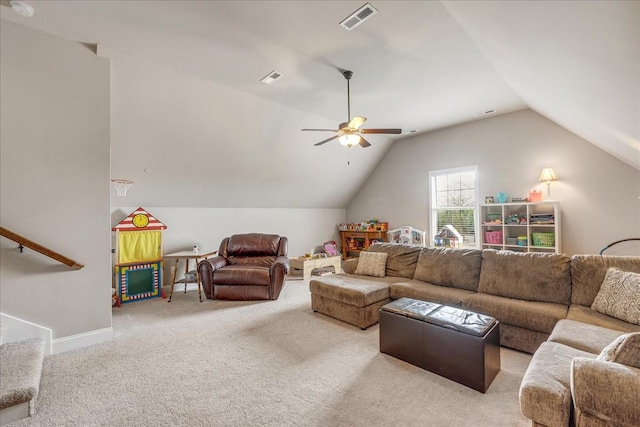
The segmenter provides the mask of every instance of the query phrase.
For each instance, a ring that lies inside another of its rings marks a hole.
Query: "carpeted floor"
[[[279,300],[268,302],[197,301],[197,291],[181,292],[177,286],[172,302],[156,299],[127,304],[113,311],[114,339],[110,342],[48,357],[45,362],[36,412],[32,418],[15,422],[14,426],[335,426],[410,426],[467,427],[528,426],[529,422],[520,413],[518,402],[519,385],[531,356],[502,348],[502,369],[487,393],[483,394],[379,352],[378,347],[378,324],[365,331],[311,311],[307,280],[291,280],[286,283]]]

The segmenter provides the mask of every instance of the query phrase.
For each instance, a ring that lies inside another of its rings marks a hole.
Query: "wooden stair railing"
[[[25,246],[53,259],[70,267],[75,270],[79,270],[85,266],[50,249],[8,230],[3,227],[0,227],[0,235],[16,242],[21,246],[19,247]]]

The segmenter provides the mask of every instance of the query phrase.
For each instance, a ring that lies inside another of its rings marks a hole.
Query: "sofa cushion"
[[[608,269],[601,287],[593,302],[591,308],[599,312],[640,326],[640,274],[631,272],[626,272],[614,267]]]
[[[388,255],[387,253],[365,252],[361,252],[358,260],[358,264],[354,274],[378,277],[385,277],[386,266]]]
[[[385,243],[378,243],[370,246],[368,250],[370,252],[384,252],[388,254],[386,269],[386,276],[394,276],[412,279],[414,275],[416,264],[421,248],[422,247],[417,247],[397,244]]]
[[[572,304],[569,308],[567,319],[599,326],[610,329],[623,332],[631,332],[640,331],[640,326],[629,323],[595,311],[590,308],[575,304]]]
[[[437,285],[451,287],[473,291],[477,291],[482,261],[482,251],[475,249],[433,248],[425,248],[420,252],[415,270],[414,279]]]
[[[259,265],[245,264],[237,264],[233,265],[228,265],[220,269],[216,269],[213,275],[215,285],[247,285],[268,286],[270,283],[270,272],[269,267]]]
[[[640,257],[626,256],[577,255],[572,255],[571,260],[572,290],[571,300],[572,304],[577,304],[589,307],[591,306],[604,280],[604,278],[609,267],[616,267],[624,271],[628,271],[640,273]]]
[[[555,342],[544,342],[534,354],[521,383],[519,394],[521,410],[524,415],[539,425],[548,426],[568,426],[569,424],[572,403],[571,399],[570,384],[571,361],[576,357],[585,357],[594,359],[595,355],[585,352]]]
[[[390,295],[392,299],[398,299],[404,297],[450,305],[461,307],[462,301],[475,292],[466,290],[436,285],[415,280],[393,283],[390,288]]]
[[[566,318],[567,307],[561,304],[534,302],[485,294],[478,293],[469,295],[462,303],[463,307],[477,312],[495,317],[499,322],[535,331],[542,332],[547,334],[551,333],[556,323],[561,319]]]
[[[329,299],[339,301],[351,305],[359,307],[364,307],[382,300],[389,298],[389,289],[390,283],[398,279],[386,277],[382,278],[344,274],[322,276],[317,279],[312,279],[309,286],[311,293],[319,295]]]
[[[602,327],[572,320],[563,319],[557,323],[547,341],[560,343],[577,349],[595,354],[599,353],[614,340],[624,333],[622,332]]]
[[[520,351],[532,354],[536,351],[543,342],[546,342],[549,337],[549,333],[545,333],[504,323],[500,323],[500,345],[506,347],[512,348]]]
[[[635,332],[621,335],[603,349],[596,359],[601,360],[619,363],[636,368],[640,368],[640,332]]]
[[[570,258],[564,254],[535,252],[525,253],[520,253],[509,251],[498,251],[491,249],[484,249],[478,292],[505,297],[524,300],[563,304],[568,306],[570,302],[571,292]]]
[[[280,242],[280,236],[278,235],[263,234],[257,233],[250,233],[230,236],[227,246],[227,251],[228,255],[243,257],[244,256],[277,256]]]

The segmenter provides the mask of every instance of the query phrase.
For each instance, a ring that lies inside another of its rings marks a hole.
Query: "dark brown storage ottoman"
[[[401,298],[382,307],[380,311],[380,351],[445,377],[481,392],[484,394],[500,370],[500,352],[499,323],[492,317],[449,306],[407,298]]]

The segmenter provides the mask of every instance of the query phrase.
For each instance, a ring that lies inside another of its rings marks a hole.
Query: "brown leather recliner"
[[[289,261],[287,257],[288,239],[279,235],[251,233],[234,235],[226,238],[221,242],[217,256],[200,262],[198,266],[198,270],[206,297],[210,299],[235,300],[278,300],[286,275],[289,271]]]

